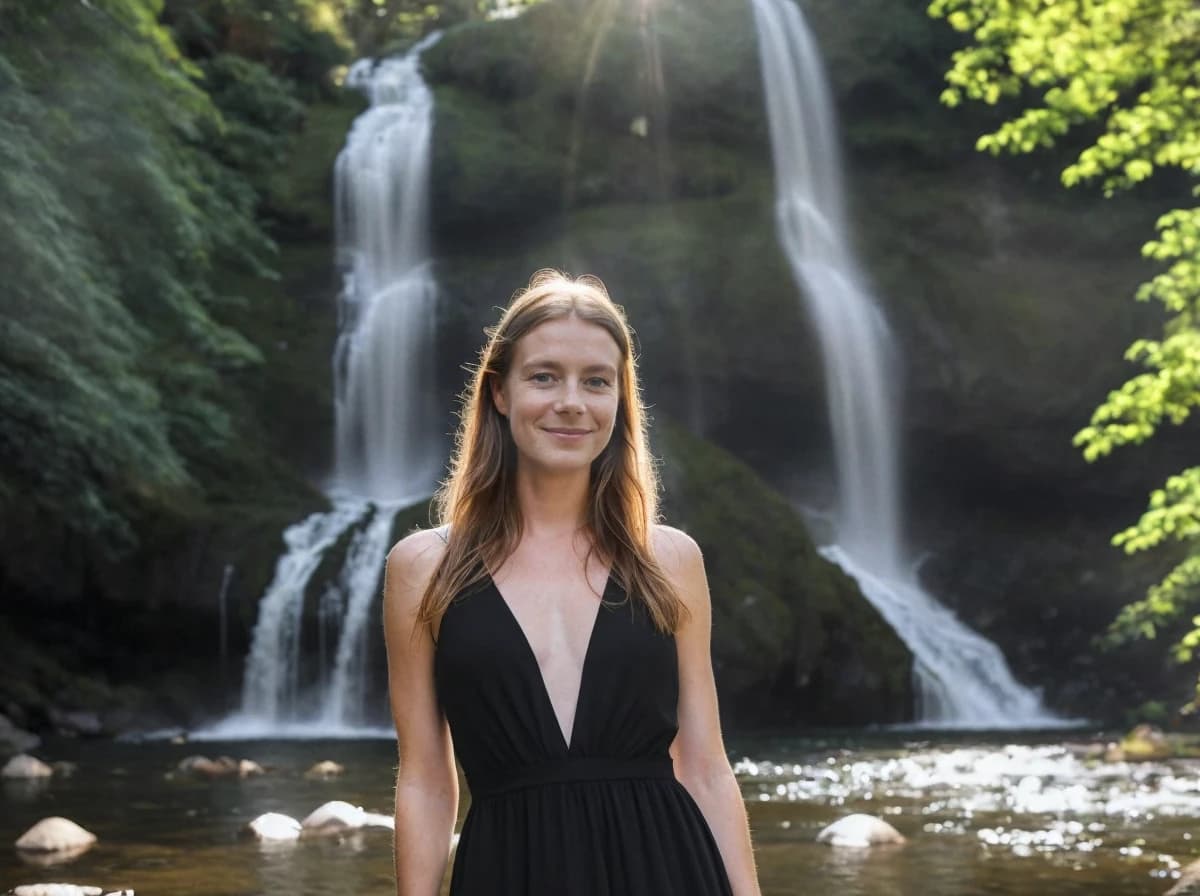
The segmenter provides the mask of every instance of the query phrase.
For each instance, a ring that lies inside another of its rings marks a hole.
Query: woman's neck
[[[556,475],[538,471],[518,471],[516,486],[517,499],[523,522],[524,538],[537,541],[550,540],[575,535],[586,523],[590,471],[586,470]]]

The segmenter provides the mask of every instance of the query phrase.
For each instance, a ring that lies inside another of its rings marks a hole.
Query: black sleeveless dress
[[[609,578],[586,652],[570,744],[564,738],[529,641],[493,581],[487,577],[484,584],[457,597],[442,617],[435,655],[435,686],[472,799],[460,836],[452,872],[450,896],[733,896],[715,840],[697,804],[674,776],[668,749],[677,731],[678,676],[675,638],[659,633],[641,605],[626,599],[622,587]]]

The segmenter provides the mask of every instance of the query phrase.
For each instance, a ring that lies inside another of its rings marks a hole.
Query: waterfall
[[[798,7],[792,0],[753,0],[776,178],[776,211],[779,239],[821,343],[835,454],[838,499],[835,522],[836,543],[822,552],[858,580],[861,590],[912,651],[920,723],[956,727],[1042,727],[1060,722],[1043,708],[1039,696],[1015,681],[998,647],[964,625],[919,585],[902,541],[897,436],[899,361],[887,323],[871,293],[849,247],[832,101],[817,48]]]
[[[365,91],[371,104],[354,122],[335,165],[336,260],[343,279],[338,301],[339,334],[332,354],[335,395],[335,462],[328,489],[333,507],[292,525],[284,534],[285,552],[261,601],[246,666],[240,712],[200,735],[209,737],[318,736],[355,733],[374,720],[366,711],[368,633],[398,510],[429,497],[443,461],[433,405],[433,341],[437,293],[429,252],[429,180],[433,98],[418,69],[420,53],[438,39],[435,33],[402,57],[377,62],[362,59],[350,69],[346,84]],[[318,602],[317,661],[304,661],[305,609],[318,569],[337,569]]]
[[[377,595],[382,562],[390,546],[393,526],[398,506],[376,508],[374,519],[356,537],[348,548],[337,586],[345,597],[345,611],[335,657],[334,669],[322,702],[325,721],[331,725],[361,725],[368,721],[366,710],[366,659],[368,624],[376,618],[369,613]]]
[[[328,512],[315,513],[288,528],[283,535],[287,551],[278,561],[274,576],[258,606],[259,616],[254,631],[243,684],[242,713],[252,725],[254,721],[269,727],[297,717],[300,710],[300,633],[305,595],[311,579],[325,554],[353,524],[360,521],[367,510],[366,502],[346,501]]]
[[[369,60],[359,61],[350,72],[348,83],[366,90],[372,105],[355,121],[335,165],[335,207],[338,263],[344,277],[339,303],[339,333],[333,357],[335,392],[335,487],[378,499],[410,502],[428,494],[441,465],[440,445],[431,426],[438,410],[433,406],[432,353],[437,288],[432,276],[429,248],[429,179],[434,98],[418,70],[419,55],[436,37],[424,41],[407,55],[371,66]]]

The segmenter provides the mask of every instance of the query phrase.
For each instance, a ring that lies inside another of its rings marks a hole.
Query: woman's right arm
[[[434,645],[428,626],[415,625],[416,610],[445,546],[433,530],[413,533],[394,546],[387,557],[384,592],[384,628],[387,651],[390,703],[398,738],[399,760],[395,796],[395,868],[398,896],[437,896],[445,872],[458,803],[458,783],[449,729],[437,700],[433,674]]]

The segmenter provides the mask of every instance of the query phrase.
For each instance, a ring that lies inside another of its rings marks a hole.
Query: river
[[[859,732],[805,737],[732,738],[727,745],[748,805],[764,896],[801,894],[951,896],[964,894],[1153,895],[1167,891],[1178,868],[1194,858],[1193,820],[1200,816],[1200,767],[1195,760],[1134,764],[1090,761],[1048,736]],[[395,764],[394,742],[379,739],[336,741],[149,742],[61,741],[47,743],[38,756],[77,763],[76,773],[30,788],[9,780],[0,795],[0,835],[10,843],[41,817],[63,814],[99,836],[97,847],[66,865],[39,868],[26,864],[11,847],[0,852],[0,889],[41,880],[133,888],[140,896],[323,896],[391,893],[391,833],[370,829],[348,837],[269,846],[238,838],[238,829],[261,812],[276,811],[300,818],[327,800],[342,799],[376,812],[388,812]],[[864,812],[886,818],[910,840],[906,845],[868,850],[837,849],[814,843],[820,828],[850,812]],[[203,781],[173,772],[180,759],[197,753],[252,758],[269,769],[261,778]],[[303,773],[314,762],[329,757],[347,766],[345,776],[329,781],[306,780]]]

